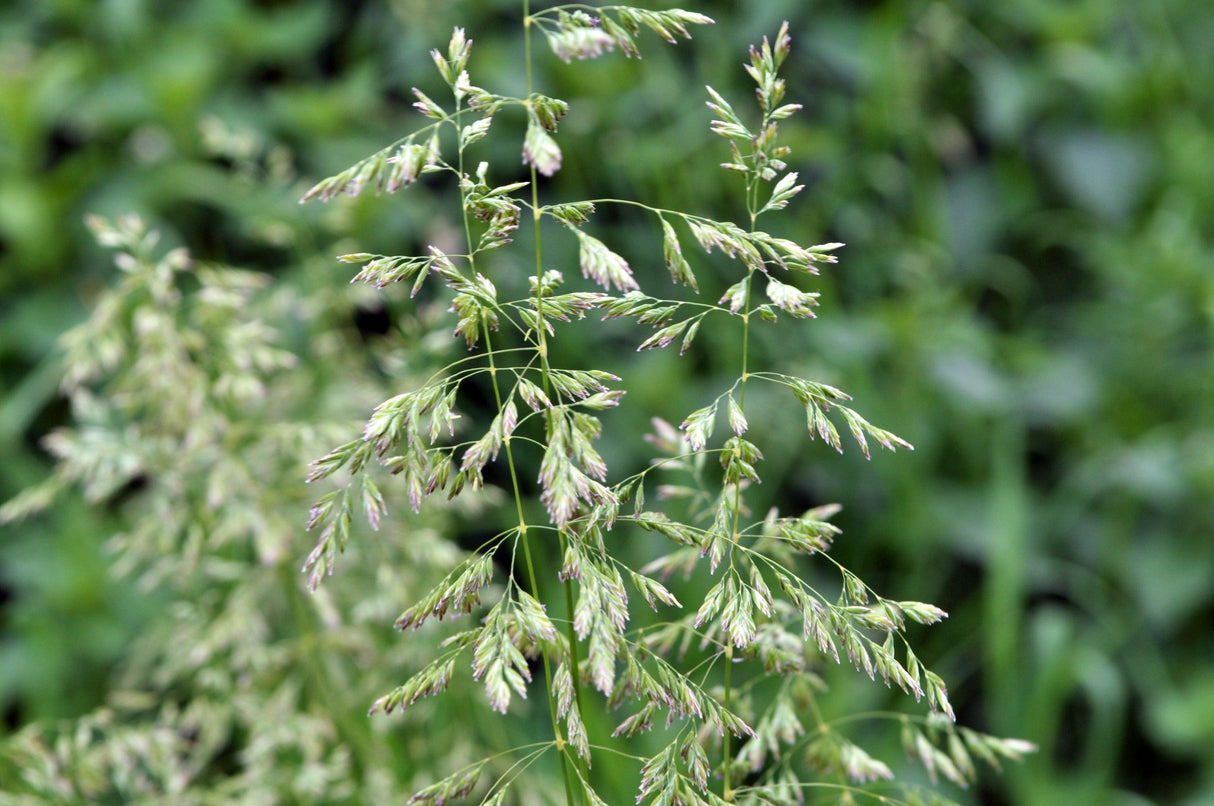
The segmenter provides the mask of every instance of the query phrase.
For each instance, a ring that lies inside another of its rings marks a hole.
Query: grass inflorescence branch
[[[439,491],[453,498],[486,485],[486,467],[505,462],[514,519],[403,612],[395,624],[402,631],[473,614],[478,621],[450,638],[410,679],[372,704],[372,712],[401,710],[446,689],[463,667],[483,686],[491,709],[510,716],[535,685],[532,660],[541,665],[553,739],[484,787],[488,758],[419,791],[412,802],[438,803],[483,792],[481,804],[503,804],[519,774],[551,746],[558,754],[566,804],[600,804],[620,795],[618,782],[596,779],[596,754],[638,759],[633,793],[639,802],[660,804],[789,803],[813,786],[896,804],[897,798],[867,788],[888,783],[893,771],[819,716],[816,731],[806,731],[801,718],[823,684],[817,668],[846,661],[869,677],[927,702],[931,717],[902,722],[905,746],[929,771],[963,784],[974,779],[973,756],[992,762],[1021,755],[1029,746],[956,728],[944,683],[913,652],[907,628],[939,622],[946,614],[928,603],[886,600],[828,554],[839,530],[829,519],[839,508],[828,504],[797,514],[752,515],[750,489],[761,480],[766,432],[746,409],[751,382],[787,387],[806,413],[808,434],[842,451],[839,420],[868,458],[870,439],[890,450],[911,444],[862,417],[839,388],[751,365],[751,329],[814,318],[819,293],[801,287],[842,244],[804,245],[758,228],[758,219],[783,210],[804,190],[780,140],[780,123],[798,112],[779,73],[792,48],[788,25],[752,49],[744,68],[755,84],[756,116],[739,112],[722,94],[708,87],[709,129],[728,143],[727,171],[738,174],[747,217],[740,223],[618,198],[541,203],[541,183],[573,158],[558,143],[560,122],[577,111],[534,88],[532,32],[538,32],[563,62],[616,52],[637,57],[642,30],[675,44],[712,20],[694,11],[568,4],[535,11],[523,0],[525,98],[500,95],[471,82],[471,40],[457,27],[445,51],[430,54],[452,97],[437,100],[416,89],[416,109],[432,122],[314,187],[304,199],[401,190],[426,173],[450,174],[456,185],[467,254],[447,254],[433,244],[417,257],[354,253],[340,260],[362,265],[353,280],[378,287],[407,282],[414,296],[429,282],[443,286],[453,317],[452,337],[472,352],[416,388],[400,392],[374,410],[362,435],[315,461],[310,481],[338,480],[315,504],[308,525],[321,533],[306,567],[313,589],[334,567],[359,508],[375,529],[392,500],[403,499],[415,510]],[[650,468],[616,482],[597,444],[605,428],[598,413],[623,404],[630,380],[597,367],[554,364],[550,346],[564,323],[590,315],[636,322],[638,350],[690,349],[708,317],[735,331],[742,351],[737,376],[727,389],[683,416],[677,428],[656,416],[649,441],[658,451]],[[657,279],[626,259],[595,224],[603,205],[635,206],[651,217],[662,242],[659,271],[691,295],[700,293],[695,264],[723,255],[733,274],[720,299],[666,298],[645,291]],[[529,179],[495,186],[488,161],[469,169],[481,139],[494,136],[494,115],[521,108],[526,126],[518,152]],[[504,298],[498,289],[520,287],[494,252],[511,246],[525,210],[531,212],[534,267],[526,297]],[[584,283],[544,266],[546,216],[570,239]],[[634,568],[614,537],[623,531],[668,547],[661,555]],[[478,383],[490,386],[493,411],[484,418],[461,414],[465,391]],[[825,593],[805,572],[811,561],[838,573],[838,595]],[[637,758],[616,743],[648,732],[657,735],[656,752]],[[524,468],[534,468],[539,492],[531,501],[522,482]],[[664,620],[644,621],[636,597]],[[373,481],[376,465],[399,479]],[[440,135],[454,133],[455,154]],[[683,251],[690,241],[703,256]]]

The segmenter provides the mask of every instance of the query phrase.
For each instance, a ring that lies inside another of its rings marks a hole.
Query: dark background
[[[917,451],[864,460],[791,438],[769,455],[767,485],[787,504],[843,503],[838,557],[888,595],[940,603],[953,617],[922,636],[921,650],[952,684],[963,722],[1040,744],[1040,755],[989,784],[991,804],[1206,804],[1214,800],[1214,414],[1214,134],[1214,5],[1200,1],[790,2],[688,3],[721,23],[672,49],[649,37],[641,62],[615,55],[569,68],[542,51],[537,86],[572,105],[560,139],[571,159],[547,189],[555,198],[618,196],[722,217],[739,212],[721,141],[708,133],[701,84],[744,99],[744,48],[789,19],[795,50],[786,69],[790,98],[806,109],[783,128],[806,190],[773,230],[806,242],[845,241],[841,262],[823,273],[821,315],[788,341],[759,338],[756,348],[784,366],[850,390],[865,416],[914,442]],[[17,0],[0,10],[0,501],[45,476],[51,464],[37,440],[64,419],[54,344],[116,272],[81,224],[85,214],[136,211],[200,256],[272,273],[281,282],[345,282],[347,269],[330,258],[344,251],[410,253],[434,225],[442,192],[420,188],[408,207],[396,199],[298,207],[301,190],[415,127],[408,89],[436,86],[427,52],[460,23],[474,40],[474,81],[498,90],[522,92],[516,2],[330,2]],[[108,674],[151,605],[108,575],[101,544],[115,514],[68,500],[50,515],[0,533],[0,702],[6,731],[38,719],[82,714],[105,698]],[[728,340],[714,350],[711,338],[692,356],[618,356],[650,397],[676,410],[735,370]],[[641,219],[603,217],[598,233],[640,266],[650,236]],[[607,447],[613,461],[640,462],[644,444],[624,439]],[[647,430],[642,406],[621,432]],[[497,162],[517,164],[507,139]]]

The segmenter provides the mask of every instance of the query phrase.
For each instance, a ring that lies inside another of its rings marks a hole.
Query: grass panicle
[[[354,289],[445,312],[438,338],[420,338],[366,374],[342,366],[342,336],[324,330],[309,360],[326,362],[311,385],[295,376],[302,355],[283,346],[294,300],[273,301],[268,277],[194,262],[186,250],[164,250],[139,218],[88,220],[96,241],[115,252],[120,286],[100,299],[90,320],[64,337],[64,390],[77,423],[46,438],[59,467],[52,479],[0,507],[0,523],[27,517],[77,485],[90,501],[127,509],[130,526],[113,539],[121,570],[146,587],[171,590],[172,629],[138,648],[133,666],[154,670],[165,691],[193,691],[187,705],[134,690],[123,699],[135,728],[104,711],[60,732],[28,729],[3,751],[32,799],[132,802],[181,792],[208,764],[223,765],[242,740],[249,773],[216,796],[235,802],[395,802],[408,786],[413,804],[505,803],[794,804],[820,792],[850,803],[948,802],[896,777],[894,762],[863,746],[871,723],[890,726],[932,783],[973,784],[980,766],[1022,759],[1034,746],[957,726],[946,683],[915,653],[914,632],[947,618],[934,604],[887,598],[832,556],[839,506],[761,511],[766,455],[780,439],[755,390],[769,390],[806,421],[805,442],[911,451],[911,443],[865,418],[842,389],[779,371],[754,347],[760,331],[788,334],[819,316],[815,275],[837,262],[838,243],[805,244],[769,231],[805,191],[780,128],[799,111],[780,72],[793,47],[788,24],[750,50],[743,69],[755,87],[751,105],[707,87],[705,128],[722,139],[719,164],[735,187],[737,221],[716,210],[670,210],[633,199],[560,199],[550,178],[574,164],[592,170],[599,156],[563,146],[561,128],[582,111],[535,86],[538,36],[559,61],[638,56],[657,39],[676,45],[713,20],[696,11],[568,4],[535,11],[523,0],[525,91],[517,98],[477,72],[475,42],[462,27],[430,55],[445,92],[413,91],[418,128],[308,189],[303,202],[450,187],[448,225],[416,254],[344,253]],[[689,404],[679,396],[640,413],[652,433],[617,433],[619,410],[645,406],[638,377],[564,345],[573,326],[626,340],[643,354],[704,350],[704,333],[737,347],[734,377]],[[844,666],[921,704],[906,711],[838,714],[821,707],[833,667]],[[316,492],[305,522],[315,541],[299,576],[283,502],[295,508],[301,452],[315,452],[306,478]],[[327,398],[337,386],[364,405],[361,424],[302,417],[300,401]],[[652,256],[614,240],[609,216],[638,216],[652,232]],[[642,469],[615,466],[613,440],[647,441],[653,452]],[[440,707],[462,728],[446,742],[415,741]],[[459,519],[477,524],[471,545],[450,540]],[[440,774],[394,777],[394,758]],[[509,137],[510,162],[495,165],[498,139]],[[293,620],[297,632],[279,636],[272,615]],[[369,720],[340,705],[355,696]],[[565,254],[564,272],[545,262]]]
[[[816,712],[823,663],[846,663],[872,679],[927,703],[926,720],[902,719],[905,746],[927,771],[966,786],[976,776],[974,757],[993,763],[1031,748],[955,727],[946,685],[915,656],[907,624],[936,624],[946,615],[932,604],[887,600],[829,556],[837,506],[755,519],[748,504],[748,490],[762,481],[763,441],[777,436],[751,426],[746,393],[755,382],[787,387],[807,413],[808,435],[842,451],[841,428],[869,458],[871,440],[890,451],[913,446],[845,405],[851,396],[826,384],[750,366],[751,329],[788,326],[815,317],[820,296],[804,280],[835,260],[840,243],[804,245],[760,229],[757,222],[786,208],[804,189],[780,139],[780,125],[802,108],[788,102],[780,68],[793,47],[787,24],[752,49],[744,69],[754,82],[757,109],[748,113],[708,86],[709,130],[723,138],[747,219],[735,222],[618,199],[541,201],[545,180],[582,155],[563,151],[557,124],[579,111],[532,88],[531,31],[538,31],[561,61],[640,53],[638,34],[647,29],[673,44],[710,19],[693,11],[561,6],[533,13],[525,2],[527,97],[515,99],[473,83],[473,47],[465,31],[456,28],[446,54],[431,53],[451,97],[435,100],[418,91],[417,109],[432,121],[391,147],[318,184],[305,198],[399,189],[424,172],[447,174],[458,189],[468,254],[446,255],[433,246],[420,256],[349,255],[341,259],[364,265],[353,280],[374,285],[409,282],[414,296],[427,282],[445,286],[455,323],[451,333],[475,353],[377,408],[362,437],[316,462],[314,479],[346,467],[345,482],[328,495],[350,502],[376,462],[402,478],[375,489],[418,505],[440,491],[452,497],[482,487],[490,464],[506,463],[517,523],[507,526],[397,619],[398,628],[418,629],[427,621],[476,616],[442,654],[371,708],[390,712],[442,691],[462,667],[483,684],[489,707],[508,715],[534,684],[530,661],[541,659],[553,729],[549,749],[558,756],[567,803],[599,803],[619,793],[594,776],[600,754],[625,751],[620,740],[648,733],[661,738],[637,759],[635,797],[654,804],[785,803],[800,797],[805,786],[834,786],[846,799],[867,788],[896,804],[892,769],[821,718],[808,730],[801,715]],[[742,361],[733,386],[684,416],[677,430],[658,418],[649,441],[660,450],[649,470],[616,478],[597,447],[605,428],[599,412],[628,404],[629,380],[596,367],[553,364],[552,343],[562,338],[558,322],[632,319],[638,350],[690,349],[705,322],[737,336]],[[659,278],[631,263],[596,232],[595,216],[609,205],[639,209],[652,219],[666,276],[690,295],[667,299],[656,292]],[[531,179],[493,186],[493,164],[466,169],[495,116],[517,106],[527,125],[519,153]],[[534,272],[528,298],[504,299],[497,288],[516,287],[495,251],[509,246],[525,212],[534,219]],[[305,571],[330,573],[353,506],[324,497],[309,524],[322,534]],[[571,240],[585,284],[569,284],[561,272],[543,269],[547,217]],[[479,377],[492,385],[496,411],[470,434],[453,429],[465,393]],[[482,767],[472,767],[419,792],[414,802],[436,802],[474,792]],[[734,275],[715,305],[695,296],[713,253],[726,257]],[[638,568],[615,548],[624,534],[667,543],[668,552]],[[530,500],[519,478],[521,467],[538,465],[538,500]],[[834,573],[833,591],[805,569],[809,562]],[[488,588],[495,561],[510,567],[503,585]],[[487,788],[483,803],[502,801],[501,781]],[[639,602],[666,620],[642,619]],[[555,580],[537,576],[536,567],[555,569]],[[703,255],[684,252],[687,235]],[[717,436],[722,416],[730,434]]]

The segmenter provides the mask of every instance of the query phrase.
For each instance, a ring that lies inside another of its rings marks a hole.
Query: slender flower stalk
[[[532,161],[529,166],[535,264],[535,282],[538,289],[544,281],[543,273],[542,224],[543,211],[539,203],[539,184],[536,164]],[[564,602],[566,611],[570,616],[566,621],[566,633],[569,649],[569,662],[572,669],[580,668],[578,641],[572,617],[575,597],[572,578],[566,577],[563,581]],[[523,0],[524,54],[526,89],[527,98],[531,99],[534,93],[533,70],[532,31],[534,20],[530,12],[530,0]],[[536,330],[542,379],[542,388],[545,394],[551,394],[546,330],[541,327]],[[579,713],[583,712],[582,688],[580,675],[574,674],[571,678],[573,689],[573,705]],[[536,294],[536,317],[544,321],[543,294]],[[567,535],[562,529],[558,534],[560,553],[564,555],[567,548]]]
[[[562,5],[535,12],[522,0],[526,98],[511,98],[472,83],[468,66],[471,41],[457,28],[445,54],[431,54],[455,101],[450,111],[418,90],[418,110],[436,122],[316,186],[308,198],[403,188],[425,173],[449,173],[458,184],[467,255],[446,255],[433,245],[421,256],[347,255],[341,260],[364,265],[355,279],[377,285],[439,283],[450,302],[457,336],[484,361],[457,360],[419,387],[394,396],[375,409],[362,435],[314,463],[313,482],[344,468],[352,481],[314,506],[311,526],[322,532],[307,567],[314,585],[330,570],[349,529],[351,484],[383,464],[414,511],[440,491],[452,498],[485,485],[484,469],[504,454],[516,522],[484,545],[396,619],[401,630],[476,612],[481,621],[443,644],[451,650],[377,701],[371,711],[395,711],[447,689],[459,658],[465,654],[493,709],[507,715],[533,684],[528,659],[539,659],[567,803],[603,804],[622,795],[617,782],[591,778],[595,755],[630,756],[618,742],[653,731],[661,749],[640,759],[633,793],[639,802],[663,804],[787,803],[789,793],[828,785],[848,798],[888,779],[887,768],[830,727],[808,735],[796,717],[821,681],[815,670],[825,662],[847,662],[869,677],[928,702],[933,721],[903,724],[904,741],[928,770],[962,782],[973,779],[972,754],[987,759],[1021,748],[954,727],[945,683],[919,661],[905,635],[908,623],[935,624],[946,614],[927,603],[886,600],[830,557],[833,506],[754,519],[746,492],[759,478],[764,428],[751,429],[745,408],[752,381],[785,390],[806,413],[809,435],[842,451],[839,420],[867,457],[870,438],[890,451],[910,444],[863,418],[837,387],[751,365],[751,329],[813,319],[818,295],[802,288],[841,244],[804,245],[759,229],[759,216],[784,209],[802,190],[779,142],[779,124],[801,108],[784,102],[785,83],[778,73],[791,48],[788,27],[751,49],[746,71],[755,83],[759,112],[755,126],[710,87],[711,130],[727,141],[730,159],[721,167],[744,176],[745,226],[693,212],[664,209],[624,198],[541,203],[540,185],[569,160],[555,136],[569,106],[535,88],[533,34],[540,33],[564,62],[617,52],[636,57],[646,29],[673,44],[710,19],[693,11]],[[637,350],[692,349],[706,319],[740,323],[741,370],[732,384],[674,426],[654,416],[652,467],[615,483],[595,444],[604,427],[596,412],[621,405],[629,381],[592,366],[554,365],[550,346],[565,323],[591,315],[632,321],[642,330]],[[667,299],[646,292],[656,281],[611,247],[595,221],[596,208],[612,203],[641,212],[661,235],[664,273],[687,294]],[[469,173],[464,160],[504,110],[521,110],[527,121],[521,151],[528,181],[494,186],[488,162]],[[510,245],[524,208],[531,212],[535,266],[525,298],[501,299],[498,251]],[[544,268],[544,218],[566,231],[585,284]],[[488,758],[418,792],[412,802],[437,804],[476,792]],[[493,391],[494,411],[467,434],[456,425],[467,384],[484,373]],[[698,300],[697,265],[719,259],[736,278],[715,303]],[[619,547],[619,532],[669,549],[638,568]],[[803,568],[813,561],[838,574],[839,595],[831,597],[809,583]],[[502,806],[521,767],[492,782],[481,803]],[[498,555],[503,546],[521,544],[526,585]],[[445,162],[438,131],[449,125],[458,139],[455,165]],[[536,467],[539,501],[525,500],[522,472]],[[715,422],[723,411],[731,436],[714,442]],[[653,610],[673,616],[648,623],[636,596]],[[553,598],[543,576],[555,572],[563,593]],[[550,605],[568,613],[561,631],[547,613]],[[754,786],[735,787],[735,771],[745,769]],[[807,764],[793,764],[782,749],[804,751]],[[500,565],[511,569],[503,585],[491,584]],[[688,233],[703,255],[683,253]],[[598,735],[607,718],[617,727]]]

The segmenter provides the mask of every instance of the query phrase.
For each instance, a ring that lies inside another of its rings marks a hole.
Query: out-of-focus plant
[[[849,390],[867,416],[914,441],[917,451],[884,462],[808,450],[797,412],[767,404],[761,385],[747,392],[751,429],[783,429],[764,444],[764,483],[747,491],[758,510],[841,502],[834,556],[888,596],[926,599],[951,611],[948,625],[917,634],[915,648],[949,681],[953,704],[967,724],[1038,741],[1042,754],[956,799],[1039,806],[1214,802],[1214,695],[1209,622],[1214,575],[1211,368],[1214,153],[1210,136],[1213,4],[1180,0],[1028,4],[727,2],[706,0],[696,8],[720,20],[687,45],[563,69],[555,56],[535,60],[536,78],[575,109],[559,136],[568,159],[546,189],[554,197],[641,198],[655,207],[733,212],[727,171],[670,172],[669,143],[678,143],[689,166],[720,145],[696,113],[695,71],[731,101],[749,92],[729,56],[788,18],[796,48],[781,70],[805,110],[780,128],[807,189],[783,214],[779,231],[847,242],[846,261],[814,282],[827,315],[805,329],[755,329],[751,358]],[[0,500],[47,474],[39,437],[68,416],[56,396],[59,370],[53,339],[77,321],[113,272],[78,222],[86,211],[139,210],[172,243],[189,243],[195,255],[266,271],[302,295],[325,294],[324,317],[346,317],[330,255],[350,251],[413,252],[441,235],[428,229],[444,188],[428,181],[411,189],[409,211],[366,197],[301,210],[265,150],[263,171],[247,171],[247,135],[291,146],[299,174],[324,175],[393,140],[406,124],[410,83],[429,91],[427,48],[458,24],[477,32],[475,68],[498,88],[522,86],[521,27],[506,25],[515,3],[198,0],[192,4],[16,2],[0,3],[0,449]],[[95,707],[132,629],[156,613],[121,580],[105,579],[97,543],[122,520],[122,507],[86,507],[77,496],[61,496],[51,513],[0,533],[0,690],[5,729]],[[671,350],[632,354],[621,333],[565,327],[557,350],[593,350],[630,383],[629,403],[603,421],[610,435],[646,431],[648,409],[676,421],[704,391],[729,385],[739,358],[727,335],[704,327],[685,357]],[[655,243],[651,220],[604,208],[593,233],[638,266]],[[894,696],[841,668],[827,671],[830,710],[888,709]],[[330,378],[361,367],[380,340],[348,340],[341,361],[302,367]],[[597,443],[615,472],[640,470],[645,442],[612,438]],[[864,747],[897,768],[897,740],[861,733]],[[499,167],[516,160],[514,137],[483,140]],[[305,332],[333,332],[317,318],[283,328],[292,352]],[[552,267],[577,265],[551,237],[544,252]],[[695,264],[707,294],[722,263]],[[597,774],[611,777],[610,759],[596,759]],[[314,397],[330,409],[341,390]],[[644,545],[620,544],[644,563]]]
[[[900,723],[906,750],[930,772],[967,785],[976,775],[974,759],[1017,758],[1033,746],[955,727],[944,682],[920,662],[906,636],[908,623],[937,623],[945,614],[931,604],[885,599],[830,556],[835,507],[819,506],[797,514],[753,513],[748,490],[760,481],[761,446],[753,441],[747,390],[772,386],[804,411],[811,434],[841,452],[840,421],[867,457],[869,439],[889,449],[910,444],[865,420],[833,386],[761,367],[751,355],[752,330],[813,317],[818,295],[801,287],[840,244],[804,245],[759,229],[759,217],[782,209],[802,190],[778,140],[780,124],[801,108],[787,103],[779,69],[791,50],[787,27],[752,51],[746,70],[756,85],[757,115],[740,114],[710,87],[711,130],[727,140],[743,218],[739,223],[617,198],[541,203],[540,176],[550,177],[571,160],[553,136],[569,105],[535,91],[531,72],[533,32],[541,32],[561,60],[594,58],[612,50],[639,56],[636,38],[646,27],[672,42],[709,18],[695,12],[561,6],[534,13],[523,2],[525,96],[501,95],[473,83],[468,67],[471,43],[457,27],[446,52],[431,54],[451,97],[440,101],[415,88],[416,108],[433,122],[313,187],[304,200],[402,189],[425,177],[451,178],[459,190],[461,238],[415,255],[348,254],[341,260],[363,265],[353,280],[384,288],[398,283],[450,302],[455,336],[471,353],[378,405],[361,434],[314,462],[311,480],[344,479],[314,504],[310,525],[321,533],[306,566],[314,589],[334,570],[358,511],[376,528],[394,499],[420,512],[424,499],[479,489],[498,462],[513,505],[501,526],[486,529],[480,546],[395,620],[402,631],[475,612],[480,622],[450,636],[413,676],[375,701],[371,712],[407,709],[469,676],[483,683],[491,708],[508,714],[541,670],[551,730],[549,738],[475,761],[417,792],[410,802],[439,804],[476,794],[484,805],[535,798],[571,804],[617,802],[628,797],[656,804],[796,803],[820,788],[846,803],[868,797],[884,803],[947,802],[941,795],[888,783],[893,771],[849,738],[847,726],[870,718]],[[733,383],[687,415],[678,429],[655,417],[648,440],[658,451],[648,468],[614,481],[595,445],[630,384],[585,356],[558,359],[563,331],[590,312],[648,327],[637,349],[690,348],[703,330],[735,344],[740,361]],[[710,299],[660,297],[663,277],[638,269],[588,230],[600,209],[643,211],[661,242],[663,272],[676,287],[698,294],[700,281],[681,245],[688,233],[704,252],[730,257],[733,275]],[[930,704],[929,716],[848,714],[827,720],[818,706],[824,664],[840,661]],[[495,185],[490,173],[514,174],[514,167],[473,161],[495,122],[518,113],[526,119],[521,153],[529,176]],[[558,230],[575,239],[581,275],[601,290],[568,286],[563,272],[548,267],[543,252]],[[564,799],[521,775],[546,756],[556,756]],[[648,563],[632,564],[623,545],[640,540],[655,546]],[[524,233],[532,251],[524,262],[499,251]],[[655,621],[629,596],[629,586],[652,610],[674,608],[674,615]],[[619,758],[634,762],[624,778],[597,772]],[[717,419],[725,419],[732,435],[718,443],[712,439]],[[530,454],[538,468],[535,488],[522,473]],[[459,412],[486,399],[484,421]],[[372,475],[378,465],[398,478],[384,486]]]
[[[435,748],[416,729],[384,730],[364,719],[365,703],[413,653],[379,628],[392,615],[397,591],[414,589],[430,568],[457,562],[463,553],[445,538],[442,514],[409,521],[409,538],[358,546],[342,578],[310,597],[298,575],[302,466],[359,409],[385,392],[375,366],[348,362],[345,333],[329,324],[341,298],[311,299],[269,288],[266,275],[194,262],[184,248],[158,254],[155,235],[135,216],[112,222],[94,216],[88,223],[100,243],[115,250],[122,282],[97,300],[91,319],[64,336],[64,392],[71,402],[74,425],[53,432],[44,442],[58,461],[54,476],[0,507],[0,522],[16,521],[48,506],[75,485],[93,505],[114,509],[125,528],[109,542],[116,571],[151,596],[162,612],[127,652],[104,709],[71,722],[28,725],[0,749],[0,804],[61,802],[264,803],[384,802],[408,782]],[[428,356],[419,344],[405,358],[398,343],[378,356],[404,377],[425,369]],[[285,349],[281,328],[303,326],[310,339],[300,355]],[[446,736],[442,758],[473,742],[477,730]],[[385,520],[384,526],[404,532],[405,525]]]

